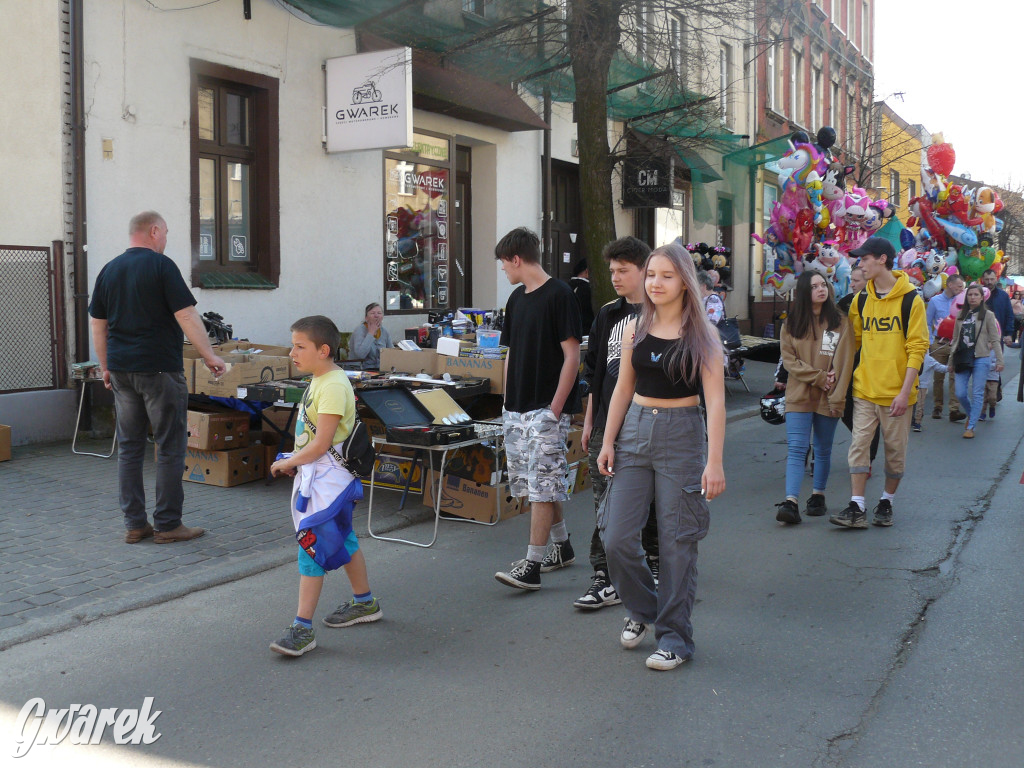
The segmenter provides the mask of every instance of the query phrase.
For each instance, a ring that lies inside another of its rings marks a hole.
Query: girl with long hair
[[[789,375],[786,386],[786,424],[788,451],[786,474],[786,499],[777,506],[776,520],[786,524],[800,524],[799,496],[807,452],[813,440],[814,460],[813,488],[804,511],[807,516],[824,516],[827,511],[825,492],[830,469],[831,452],[835,431],[846,404],[846,394],[853,367],[854,340],[849,320],[836,306],[830,281],[816,271],[805,271],[799,277],[795,288],[793,305],[781,333],[781,358]]]
[[[953,341],[949,359],[954,366],[956,394],[967,417],[963,438],[970,439],[974,437],[974,428],[982,410],[987,376],[990,369],[999,372],[1003,370],[1003,359],[1000,334],[995,315],[987,309],[981,286],[973,283],[967,289],[964,303],[954,326]],[[971,347],[973,354],[966,354],[968,367],[963,367],[957,360],[957,350]],[[990,351],[995,351],[996,359],[994,366],[990,357]],[[974,377],[970,391],[967,383]]]
[[[669,670],[690,659],[694,652],[690,616],[695,596],[698,542],[708,533],[709,521],[708,501],[726,490],[722,459],[725,426],[723,349],[716,330],[708,321],[692,259],[680,245],[672,244],[653,250],[645,265],[645,294],[641,315],[624,330],[618,382],[610,401],[598,470],[612,479],[598,511],[598,525],[607,555],[610,578],[629,614],[619,640],[626,649],[638,647],[653,624],[658,649],[645,662],[650,669]],[[644,556],[640,535],[654,497],[660,549],[660,578],[657,588]],[[698,402],[702,387],[707,410],[707,432]]]

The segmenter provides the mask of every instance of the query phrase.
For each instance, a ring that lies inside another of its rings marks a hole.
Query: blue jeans
[[[184,470],[187,435],[187,409],[188,393],[183,373],[110,371],[117,416],[119,498],[126,529],[142,529],[147,523],[145,492],[143,481],[143,463],[147,437],[147,426],[151,424],[158,451],[156,474],[156,497],[152,524],[157,531],[169,531],[181,525],[183,498],[182,475]]]
[[[813,433],[814,459],[813,489],[825,491],[829,475],[834,434],[839,421],[839,417],[830,417],[810,412],[803,413],[786,412],[786,425],[788,448],[786,475],[786,496],[798,498],[804,471],[806,457]]]
[[[967,429],[974,429],[978,418],[982,412],[985,388],[987,377],[993,363],[989,356],[975,357],[973,369],[962,373],[955,373],[955,383],[957,396],[967,416]],[[968,380],[974,377],[969,391],[968,387]]]

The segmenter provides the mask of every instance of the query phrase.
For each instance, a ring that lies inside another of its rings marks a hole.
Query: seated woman
[[[349,344],[349,360],[361,361],[363,370],[378,370],[380,363],[380,350],[392,347],[392,341],[386,329],[382,328],[383,312],[380,303],[371,303],[365,307],[365,320],[356,327],[351,336]]]

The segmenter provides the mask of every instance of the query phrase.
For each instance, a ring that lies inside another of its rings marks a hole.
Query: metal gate
[[[41,247],[0,245],[0,393],[57,388],[61,383],[57,363],[61,357],[58,336],[63,330],[56,321],[55,294],[59,289],[59,283],[55,278],[54,259],[49,248]]]

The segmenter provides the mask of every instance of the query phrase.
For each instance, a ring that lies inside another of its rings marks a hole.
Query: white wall
[[[139,210],[155,208],[167,218],[170,230],[167,254],[190,276],[189,57],[195,57],[280,79],[280,162],[281,278],[277,290],[195,290],[200,312],[215,310],[234,326],[236,334],[267,343],[287,343],[289,322],[305,314],[326,313],[346,332],[357,326],[366,303],[383,300],[383,164],[381,151],[326,154],[321,145],[324,76],[320,66],[325,59],[355,52],[352,31],[308,25],[270,2],[253,3],[253,20],[244,21],[240,5],[221,3],[173,13],[159,13],[142,0],[89,4],[86,22],[86,102],[90,104],[87,136],[90,285],[103,265],[126,248],[128,219]],[[493,259],[494,243],[514,226],[540,227],[540,131],[512,133],[416,110],[415,128],[449,133],[473,147],[473,296],[477,306],[502,306],[511,289]],[[426,317],[405,315],[386,318],[385,325],[394,336]],[[114,139],[114,159],[102,160],[101,139]],[[135,116],[124,116],[129,104]]]
[[[59,5],[56,0],[38,0],[30,3],[19,0],[0,0],[0,13],[5,29],[0,46],[0,176],[0,244],[50,247],[52,240],[63,240],[62,193],[61,77]]]

